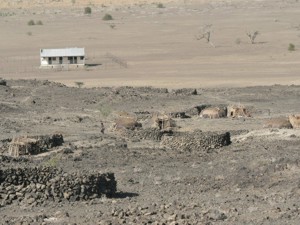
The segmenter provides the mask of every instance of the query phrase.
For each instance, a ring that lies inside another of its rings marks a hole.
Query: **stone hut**
[[[240,117],[250,117],[250,114],[244,106],[228,106],[227,109],[227,117],[237,118]]]
[[[213,119],[226,117],[227,111],[226,107],[222,108],[223,107],[210,107],[203,109],[200,113],[200,117],[204,118],[208,118]]]
[[[30,137],[26,136],[22,136],[14,138],[12,140],[9,145],[8,152],[9,156],[17,157],[23,155],[35,155],[46,151],[51,148],[62,145],[64,141],[62,135],[60,134],[53,134],[55,135],[47,136],[49,135],[41,136],[32,136]]]
[[[176,127],[176,123],[175,122],[170,116],[163,114],[154,114],[152,118],[152,119],[154,123],[154,127],[158,128],[159,130],[166,131],[170,130],[175,127]]]
[[[300,114],[296,114],[298,115],[290,115],[289,117],[289,121],[291,124],[293,128],[300,128]]]

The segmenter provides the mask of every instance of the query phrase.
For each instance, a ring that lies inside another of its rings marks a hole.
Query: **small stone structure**
[[[200,117],[214,119],[226,117],[227,113],[227,109],[224,107],[225,108],[219,107],[209,107],[204,109],[203,109],[200,114]]]
[[[17,157],[21,155],[33,155],[38,154],[42,152],[44,152],[51,148],[62,145],[64,141],[62,135],[60,134],[54,134],[50,136],[47,135],[43,136],[25,136],[21,137],[13,138],[10,144],[9,145],[8,154],[11,156]]]
[[[117,183],[113,173],[90,173],[84,174],[77,172],[71,174],[65,173],[58,169],[51,167],[37,167],[33,168],[15,168],[0,170],[0,196],[2,200],[1,206],[11,204],[14,200],[20,204],[31,205],[40,205],[47,201],[56,201],[58,202],[63,200],[70,201],[88,200],[104,196],[112,197],[116,192]]]
[[[244,106],[228,106],[227,109],[227,117],[237,118],[240,117],[250,117],[250,114]]]
[[[171,130],[176,127],[176,124],[174,120],[169,116],[164,114],[160,114],[156,113],[155,115],[154,113],[152,119],[154,123],[154,127],[160,129],[158,130],[167,131]]]
[[[222,147],[230,144],[231,143],[230,138],[230,133],[228,132],[223,133],[211,132],[202,132],[201,130],[197,130],[193,132],[175,133],[171,136],[163,136],[161,141],[161,145],[169,149],[174,150],[194,152],[204,152],[208,150]]]
[[[289,117],[289,121],[291,124],[293,128],[300,128],[300,114],[296,114],[298,115],[290,115]]]

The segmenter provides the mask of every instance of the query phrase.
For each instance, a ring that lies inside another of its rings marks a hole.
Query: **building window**
[[[68,57],[68,60],[71,60],[72,58],[73,57]]]
[[[55,61],[56,61],[56,57],[52,57],[52,60]]]
[[[80,60],[84,60],[84,56],[80,56]]]

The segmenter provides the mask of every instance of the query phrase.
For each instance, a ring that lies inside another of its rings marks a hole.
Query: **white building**
[[[40,49],[40,64],[41,68],[62,68],[67,67],[65,68],[73,67],[75,68],[80,66],[84,66],[85,64],[85,52],[84,48],[65,48],[61,49]]]

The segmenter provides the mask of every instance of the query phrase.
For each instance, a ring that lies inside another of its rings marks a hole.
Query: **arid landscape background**
[[[162,1],[164,8],[158,8],[156,3],[148,2],[129,1],[124,4],[119,1],[109,3],[105,1],[82,1],[76,0],[74,4],[70,1],[33,1],[0,1],[2,14],[0,22],[2,33],[0,37],[0,72],[2,77],[17,78],[39,78],[57,81],[73,86],[75,81],[81,80],[87,86],[118,86],[122,85],[139,86],[150,85],[164,87],[190,87],[235,86],[283,84],[299,84],[299,51],[287,51],[290,43],[298,47],[300,30],[298,20],[299,4],[296,0],[276,1]],[[63,48],[66,47],[85,47],[87,56],[91,63],[103,64],[95,68],[89,68],[88,71],[48,72],[38,70],[39,64],[39,48]],[[216,47],[214,48],[203,39],[198,41],[196,37],[205,25],[211,25],[211,40]],[[112,54],[127,62],[128,68],[121,67],[105,57],[106,53]],[[251,44],[245,33],[259,31],[255,44]],[[31,19],[35,21],[41,20],[43,25],[28,26],[27,22]],[[102,17],[107,13],[111,14],[114,19],[110,21],[103,21]],[[84,9],[87,5],[92,8],[92,15],[84,15]]]
[[[153,2],[141,1],[60,0],[20,1],[1,0],[0,8],[0,132],[0,224],[78,224],[206,224],[252,224],[299,224],[300,218],[299,189],[300,103],[299,52],[300,24],[299,20],[300,4],[297,0],[251,1],[236,0],[168,1]],[[88,65],[85,69],[65,71],[39,69],[39,48],[61,48],[65,47],[85,47]],[[87,173],[113,174],[118,185],[108,195],[105,181],[114,184],[111,178],[99,183],[100,194],[92,194],[99,190],[87,182]],[[53,137],[63,137],[64,142],[57,145],[49,144]],[[200,37],[205,32],[210,32],[210,44]],[[247,35],[255,32],[259,33],[252,44]],[[103,15],[112,14],[113,20],[103,21]],[[29,20],[40,21],[42,25],[28,25]],[[92,13],[88,15],[84,13],[84,7],[91,7]],[[15,156],[12,150],[18,150],[26,155]],[[36,174],[26,174],[27,169],[36,172],[35,167],[39,168]]]

